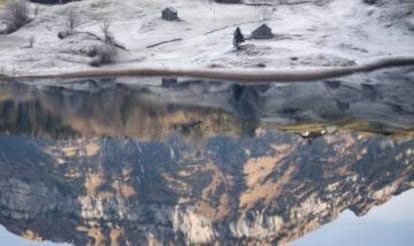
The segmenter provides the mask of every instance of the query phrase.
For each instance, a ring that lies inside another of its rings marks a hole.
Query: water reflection
[[[412,232],[414,228],[413,222],[414,214],[412,207],[414,199],[414,189],[394,198],[383,205],[371,209],[368,214],[361,217],[356,217],[351,211],[346,211],[339,216],[336,220],[331,223],[325,225],[321,228],[288,245],[298,246],[315,245],[322,246],[337,245],[341,246],[354,245],[377,246],[378,245],[388,245],[411,246],[414,239]]]
[[[190,81],[167,86],[143,86],[119,84],[115,80],[82,82],[38,87],[13,83],[2,84],[0,91],[0,204],[0,222],[11,232],[32,239],[73,243],[77,245],[94,244],[140,245],[145,244],[279,244],[294,240],[333,220],[343,211],[349,209],[359,216],[414,186],[414,141],[411,136],[414,124],[414,84],[401,75],[391,83],[346,83],[340,80],[313,84],[274,85],[266,86],[244,86],[215,82]]]

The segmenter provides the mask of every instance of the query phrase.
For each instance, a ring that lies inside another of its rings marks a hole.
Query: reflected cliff
[[[120,83],[117,79],[80,81],[55,85],[8,82],[0,85],[0,223],[10,231],[29,239],[72,243],[78,245],[130,245],[247,244],[251,245],[282,244],[298,238],[333,220],[344,211],[349,209],[359,216],[414,186],[414,140],[412,136],[414,125],[414,82],[407,74],[385,71],[371,76],[382,80],[369,81],[357,75],[349,81],[341,79],[308,84],[244,86],[213,81],[181,81],[177,83],[142,85]]]

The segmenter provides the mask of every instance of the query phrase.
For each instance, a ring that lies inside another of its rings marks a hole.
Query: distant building
[[[233,4],[237,4],[241,3],[241,0],[215,0],[215,2],[220,3],[226,3]]]
[[[268,26],[265,24],[263,24],[260,26],[252,32],[251,37],[253,39],[269,39],[273,38],[273,36],[272,29]]]
[[[32,2],[44,4],[65,4],[69,2],[71,2],[74,0],[29,0]]]
[[[171,7],[167,7],[169,8],[165,8],[162,12],[162,19],[170,21],[176,20],[178,19],[178,15],[177,10]]]
[[[165,78],[162,78],[162,87],[171,87],[177,84],[178,82],[177,78],[169,77]]]
[[[261,6],[274,6],[276,1],[278,3],[277,1],[273,0],[244,0],[244,4],[248,5]],[[283,0],[278,0],[281,1]]]

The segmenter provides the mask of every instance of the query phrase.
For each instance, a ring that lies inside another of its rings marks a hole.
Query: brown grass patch
[[[246,179],[247,190],[239,196],[239,207],[249,209],[253,207],[257,201],[262,200],[267,204],[277,196],[283,187],[283,185],[289,181],[295,169],[295,165],[290,165],[290,166],[277,181],[270,180],[263,182],[276,168],[280,161],[288,155],[293,147],[287,144],[276,146],[272,146],[277,153],[273,156],[267,157],[261,157],[248,160],[244,168],[244,172]]]
[[[133,196],[137,194],[136,193],[135,187],[130,184],[117,180],[116,180],[110,185],[123,197],[128,198]]]
[[[203,167],[203,171],[212,171],[212,179],[210,183],[202,192],[202,196],[200,200],[196,205],[197,211],[204,216],[214,221],[219,219],[227,215],[230,211],[230,206],[228,196],[227,194],[223,194],[220,196],[219,205],[216,207],[212,207],[208,202],[210,199],[211,194],[214,194],[221,183],[225,182],[223,175],[217,167],[212,163],[208,163]]]
[[[98,193],[97,192],[98,187],[105,183],[105,179],[102,173],[91,173],[89,175],[88,173],[85,179],[85,187],[87,195],[88,196],[94,196]]]
[[[94,242],[90,241],[86,244],[89,246],[96,245],[106,245],[106,240],[105,235],[101,232],[100,228],[88,228],[84,226],[77,226],[76,229],[77,231],[81,232],[85,232],[89,235],[88,236],[94,239]]]
[[[42,237],[40,237],[37,233],[30,230],[26,230],[22,235],[23,238],[34,241],[43,241]]]
[[[121,240],[121,237],[124,233],[122,229],[117,228],[113,228],[112,230],[111,228],[110,235],[109,234],[111,242],[110,245],[113,246],[117,246],[121,245],[120,238]]]
[[[92,156],[96,155],[99,151],[101,146],[96,143],[91,143],[86,146],[86,152],[87,156]]]
[[[67,148],[62,148],[62,151],[64,155],[64,157],[68,158],[73,157],[76,155],[78,151],[76,147],[65,147]]]

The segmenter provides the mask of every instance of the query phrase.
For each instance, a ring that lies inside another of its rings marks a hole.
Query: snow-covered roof
[[[166,11],[168,11],[173,13],[177,13],[177,10],[175,8],[171,7],[168,7],[164,9],[163,12]]]
[[[257,29],[256,27],[255,31],[270,31],[270,33],[272,29],[266,24],[264,24],[260,25]]]
[[[265,24],[262,24],[252,32],[252,37],[256,39],[268,39],[273,37],[272,30],[270,27]]]

